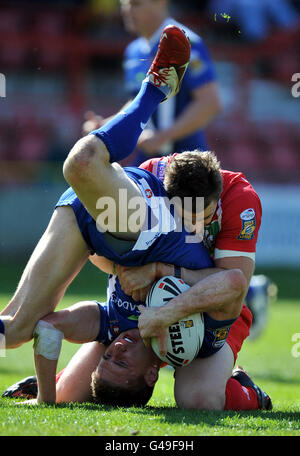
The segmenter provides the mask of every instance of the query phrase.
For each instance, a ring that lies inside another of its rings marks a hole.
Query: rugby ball
[[[166,356],[162,356],[159,352],[158,343],[156,338],[151,339],[152,348],[158,357],[163,361],[175,368],[186,366],[196,357],[202,345],[204,334],[204,323],[202,313],[195,313],[176,322],[168,327],[167,352]],[[183,280],[170,276],[165,276],[153,284],[146,298],[146,306],[151,307],[159,307],[164,305],[172,299],[190,288]]]

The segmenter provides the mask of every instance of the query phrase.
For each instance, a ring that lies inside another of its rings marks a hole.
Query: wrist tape
[[[63,332],[55,328],[52,324],[42,320],[40,320],[37,324],[33,332],[34,342],[33,348],[36,355],[41,355],[50,360],[57,360],[59,357],[64,336]]]

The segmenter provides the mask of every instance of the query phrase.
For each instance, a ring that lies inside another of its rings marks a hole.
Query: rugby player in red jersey
[[[152,336],[160,337],[176,317],[176,307],[180,311],[183,307],[187,308],[195,301],[213,299],[212,306],[215,310],[209,313],[222,320],[221,303],[225,301],[224,287],[220,287],[216,281],[215,272],[238,268],[243,272],[248,284],[254,269],[256,243],[261,217],[261,207],[259,198],[251,185],[243,174],[226,171],[221,171],[223,182],[223,190],[219,199],[206,214],[204,240],[215,261],[215,268],[193,271],[182,267],[177,269],[172,265],[159,262],[136,267],[117,266],[118,277],[125,293],[140,301],[144,299],[153,281],[165,275],[180,275],[192,288],[178,299],[174,299],[167,305],[153,313],[153,309],[141,310],[142,314],[139,320],[140,333],[146,340]],[[190,365],[175,371],[175,399],[180,408],[248,410],[253,409],[271,409],[271,400],[261,389],[257,387],[242,369],[238,368],[232,372],[238,353],[244,340],[248,336],[252,318],[249,310],[244,304],[240,315],[228,331],[215,330],[215,346],[222,345],[222,349],[209,356],[195,359]],[[57,399],[63,401],[88,400],[89,378],[99,359],[99,344],[92,343],[81,348],[63,373],[59,377],[57,385]],[[147,161],[141,166],[163,180],[165,167],[171,162],[172,156]],[[103,267],[103,259],[92,259],[95,264]],[[83,371],[90,373],[83,383]],[[18,391],[23,388],[19,384]],[[122,344],[118,343],[119,351]],[[77,388],[80,380],[82,385]],[[218,311],[218,301],[221,305]],[[124,342],[122,350],[126,348]]]
[[[243,272],[248,288],[255,266],[255,253],[262,212],[260,200],[253,187],[242,173],[221,170],[223,181],[223,190],[220,198],[205,221],[204,243],[214,259],[215,268],[219,270],[238,268]],[[244,304],[239,317],[230,329],[225,346],[219,353],[205,359],[197,359],[188,367],[176,370],[175,391],[175,397],[179,406],[190,408],[223,408],[233,409],[246,407],[250,405],[251,399],[239,392],[241,386],[237,382],[243,375],[240,369],[236,369],[232,377],[227,374],[233,367],[244,339],[248,336],[251,325],[252,316],[248,308]],[[132,269],[119,266],[119,276],[121,284],[126,292],[140,293],[140,299],[146,293],[150,284],[157,276],[157,268],[164,275],[174,274],[174,266],[160,263]],[[165,306],[153,312],[149,309],[143,311],[139,321],[139,328],[143,339],[161,335],[169,325],[168,316]],[[207,293],[207,287],[202,289],[204,282],[199,281],[199,270],[195,282],[193,278],[193,272],[181,267],[180,276],[194,287],[184,294],[184,301],[177,299],[179,306],[187,306],[194,299],[199,299]],[[151,159],[145,162],[140,166],[164,181],[165,167],[172,164],[172,156]],[[207,269],[200,272],[200,277],[208,277],[212,271]],[[219,343],[224,334],[216,332],[216,343]],[[172,300],[173,307],[169,317],[174,318],[174,305],[176,300]],[[230,378],[227,383],[222,375],[226,372],[225,377]],[[244,388],[247,382],[244,376]],[[212,283],[211,286],[217,288],[217,285]],[[174,167],[179,166],[176,160]]]

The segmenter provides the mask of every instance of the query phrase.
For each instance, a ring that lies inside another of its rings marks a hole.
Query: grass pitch
[[[270,307],[269,323],[263,335],[255,341],[246,340],[239,356],[238,361],[251,375],[257,384],[263,388],[271,396],[273,403],[273,411],[225,412],[206,412],[179,410],[175,407],[173,392],[173,370],[168,368],[162,369],[151,400],[145,409],[132,408],[128,409],[118,409],[91,404],[63,404],[55,406],[44,405],[37,407],[20,406],[16,401],[0,398],[0,436],[187,436],[300,436],[300,346],[296,346],[295,335],[299,334],[300,342],[300,317],[298,288],[294,288],[299,271],[295,271],[294,281],[291,275],[275,271],[273,277],[279,283],[279,300]],[[18,349],[6,351],[6,358],[0,358],[0,393],[19,379],[34,373],[32,343],[28,343]],[[71,287],[62,302],[61,307],[65,307],[83,299],[105,299],[105,277],[87,266]],[[2,274],[0,300],[0,309],[6,305],[16,285],[22,266],[9,268],[6,264],[5,268],[0,268]],[[65,365],[79,347],[64,341],[59,369]]]

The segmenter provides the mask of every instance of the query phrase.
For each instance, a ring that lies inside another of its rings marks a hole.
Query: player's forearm
[[[115,274],[114,267],[114,263],[110,260],[102,256],[99,256],[96,254],[89,256],[89,259],[92,264],[98,268],[103,272],[109,274]]]
[[[37,402],[40,403],[46,402],[47,403],[56,403],[56,376],[57,360],[50,360],[41,355],[36,355],[36,353],[34,357],[35,363],[35,367],[37,376],[38,388],[38,395]]]
[[[185,137],[195,132],[195,131],[204,129],[215,117],[220,111],[219,105],[211,100],[203,100],[201,101],[197,100],[193,100],[186,109],[175,121],[169,128],[158,133],[162,135],[164,142],[171,141],[175,141]]]
[[[225,269],[219,268],[206,268],[198,270],[193,270],[182,267],[179,267],[180,275],[183,281],[189,285],[192,286],[203,279],[211,275],[224,270]],[[159,279],[165,276],[169,275],[174,276],[175,274],[175,266],[171,264],[157,262],[156,267],[156,278]]]
[[[210,275],[204,279],[198,282],[188,290],[170,301],[169,303],[157,309],[157,318],[164,322],[165,328],[179,320],[194,313],[203,312],[213,313],[214,312],[224,312],[224,314],[228,314],[228,318],[234,318],[239,315],[240,310],[245,291],[246,282],[243,274],[239,269],[233,270],[224,270]]]

